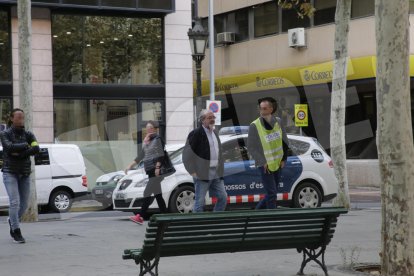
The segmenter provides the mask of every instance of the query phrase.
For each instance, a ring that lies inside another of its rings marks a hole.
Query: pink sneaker
[[[144,219],[138,214],[137,215],[129,217],[130,220],[135,223],[142,225],[144,223]]]

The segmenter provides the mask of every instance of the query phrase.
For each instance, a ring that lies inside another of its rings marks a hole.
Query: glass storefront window
[[[309,17],[305,16],[302,18],[298,17],[296,10],[292,9],[283,9],[282,12],[282,32],[286,32],[290,29],[301,27],[302,27],[306,28],[310,26],[310,21]]]
[[[123,7],[127,7],[134,8],[136,7],[136,0],[102,0],[102,2],[101,2],[103,6]]]
[[[314,24],[315,26],[325,24],[332,23],[335,21],[336,1],[337,0],[315,0],[314,5],[314,6],[316,10],[314,17]]]
[[[137,140],[138,126],[137,101],[131,100],[113,100],[91,99],[86,100],[76,99],[54,99],[54,120],[55,138],[56,142],[63,143],[75,144],[79,146],[84,157],[87,169],[87,177],[93,185],[97,177],[103,174],[124,169],[137,156]]]
[[[152,120],[153,121],[162,121],[162,105],[160,101],[143,101],[142,104],[142,120],[144,121],[148,121]]]
[[[52,18],[53,54],[54,83],[117,84],[129,84],[140,85],[159,84],[163,82],[163,55],[162,20],[158,18],[136,18],[114,17],[69,15],[55,14]]]
[[[1,119],[0,126],[0,131],[4,130],[5,129],[8,122],[10,111],[11,113],[11,108],[12,104],[11,103],[11,99],[7,99],[3,98],[4,99],[0,99],[0,117],[1,115],[0,121]]]
[[[99,4],[97,0],[63,0],[62,3],[65,4],[82,5],[97,5]]]
[[[138,3],[139,8],[154,9],[172,9],[172,1],[158,0],[159,1],[149,0],[139,0]]]
[[[257,37],[265,36],[266,35],[277,34],[279,30],[279,25],[278,20],[279,20],[277,3],[275,1],[261,5],[254,8],[254,36]]]
[[[354,0],[352,1],[351,10],[351,18],[355,18],[374,15],[375,11],[375,0]]]
[[[60,2],[60,0],[32,0],[32,2],[48,3],[50,3],[59,4]]]
[[[131,138],[137,130],[136,117],[137,109],[137,105],[136,101],[126,100],[108,100],[94,99],[90,100],[72,99],[54,99],[55,119],[55,136],[58,141],[96,141],[123,140]]]
[[[9,30],[10,32],[10,24],[8,12],[0,10],[0,81],[11,81],[11,62],[10,35]]]

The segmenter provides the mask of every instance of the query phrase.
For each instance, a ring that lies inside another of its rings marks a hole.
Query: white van
[[[73,200],[88,193],[87,188],[86,168],[82,154],[78,146],[69,144],[40,144],[40,151],[35,157],[36,188],[37,194],[37,200],[39,205],[47,205],[51,211],[58,212],[67,212],[72,206]],[[4,186],[2,172],[0,172],[0,208],[9,207],[9,201],[7,193]],[[3,150],[0,146],[0,168],[2,167],[3,161]]]

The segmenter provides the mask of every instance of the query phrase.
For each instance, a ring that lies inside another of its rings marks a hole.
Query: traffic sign
[[[308,105],[306,104],[295,104],[295,126],[298,127],[307,127],[308,125]]]
[[[216,118],[215,121],[215,125],[221,125],[221,101],[213,101],[207,100],[206,103],[206,107],[207,109],[212,111],[214,114]]]

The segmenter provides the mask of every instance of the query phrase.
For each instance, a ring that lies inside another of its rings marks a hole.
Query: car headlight
[[[143,179],[135,183],[134,187],[145,187],[147,184],[149,180],[150,179],[147,178]]]
[[[113,180],[115,184],[116,183],[124,176],[122,175],[117,175],[113,177],[112,180],[112,182]]]

